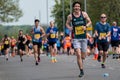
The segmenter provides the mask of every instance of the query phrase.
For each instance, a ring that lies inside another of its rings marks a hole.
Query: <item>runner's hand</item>
[[[72,31],[74,29],[72,27],[68,27],[70,28],[68,29]]]
[[[100,40],[103,38],[99,37],[99,41]]]
[[[85,31],[86,30],[86,26],[83,26],[83,30]]]
[[[22,43],[25,44],[25,42]]]
[[[104,36],[102,36],[101,39],[106,39],[106,37]]]

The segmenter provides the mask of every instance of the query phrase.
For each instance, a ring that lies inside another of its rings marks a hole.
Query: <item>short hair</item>
[[[23,33],[23,30],[19,30],[20,33],[22,31]]]
[[[8,37],[6,33],[4,36],[6,39]]]
[[[39,19],[34,19],[36,20],[33,22],[37,23],[35,22],[40,22]]]
[[[79,4],[81,6],[83,5],[81,3],[77,1],[78,2],[74,2],[72,6],[73,7],[77,4]]]

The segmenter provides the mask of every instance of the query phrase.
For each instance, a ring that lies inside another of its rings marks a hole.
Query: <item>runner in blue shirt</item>
[[[112,51],[114,52],[113,57],[114,60],[115,58],[118,59],[119,57],[118,53],[120,52],[118,52],[119,46],[119,39],[120,29],[117,25],[117,22],[114,21],[112,24],[111,31],[111,41]]]
[[[57,50],[56,44],[58,36],[58,30],[56,26],[55,28],[54,21],[51,21],[50,23],[50,27],[48,28],[46,32],[48,40],[49,47],[51,55],[51,62],[53,63],[57,62],[56,56]]]
[[[107,52],[109,47],[108,39],[107,39],[109,35],[110,37],[110,27],[109,23],[106,22],[107,18],[106,14],[101,14],[100,18],[100,22],[97,22],[95,28],[95,35],[97,36],[98,40],[97,39],[98,48],[99,52],[98,61],[101,61],[101,54],[103,58],[102,61],[101,67],[104,68],[105,68],[105,62],[107,57],[107,53],[109,52]]]
[[[35,21],[35,25],[32,30],[31,32],[32,34],[32,39],[34,52],[34,55],[36,63],[35,63],[37,66],[39,61],[40,63],[40,49],[42,46],[42,37],[44,37],[45,33],[44,29],[40,26],[39,25],[39,20],[37,18]]]

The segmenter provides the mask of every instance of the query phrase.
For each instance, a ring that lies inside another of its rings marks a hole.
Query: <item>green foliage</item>
[[[32,30],[32,26],[28,25],[23,25],[19,26],[0,26],[0,40],[6,33],[9,37],[14,36],[16,38],[17,38],[19,30],[23,30],[24,34],[28,33],[29,35],[30,33],[31,28]]]
[[[97,20],[98,22],[101,13],[103,13],[107,14],[108,18],[108,22],[112,23],[112,21],[115,21],[120,22],[120,17],[119,19],[120,13],[120,3],[119,5],[120,1],[120,0],[108,0],[110,1],[106,0],[87,0],[87,7],[89,16],[90,16],[93,23],[93,26],[96,22]]]
[[[120,17],[119,19],[120,15],[120,0],[86,0],[87,2],[87,12],[92,21],[93,27],[97,21],[99,21],[100,14],[103,13],[107,14],[108,18],[108,22],[111,23],[113,22],[111,21],[115,21],[120,22]],[[52,16],[54,17],[60,31],[62,30],[62,20],[63,22],[62,18],[63,16],[62,14],[63,10],[62,12],[62,7],[63,3],[62,5],[62,0],[55,0],[55,4],[56,3],[52,11]],[[67,19],[67,15],[69,15],[70,11],[70,0],[64,0],[65,2],[65,20]],[[84,10],[84,0],[73,0],[75,1],[71,0],[73,1],[71,2],[78,1],[82,3],[82,10]],[[119,24],[120,26],[120,23],[118,23]]]
[[[14,36],[16,39],[18,36],[19,30],[23,30],[24,35],[25,34],[27,34],[31,35],[31,33],[30,32],[33,26],[34,25],[26,25],[12,26],[4,26],[0,25],[0,41],[4,35],[7,34],[9,37]],[[43,27],[46,32],[47,25],[42,24],[41,27]]]
[[[19,18],[23,15],[22,12],[22,11],[19,7],[19,0],[0,0],[0,21],[3,22],[9,22],[18,21]]]

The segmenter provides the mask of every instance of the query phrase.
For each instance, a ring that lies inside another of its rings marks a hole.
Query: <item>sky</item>
[[[42,24],[46,24],[50,22],[49,21],[53,20],[55,18],[50,17],[51,15],[51,11],[55,3],[54,0],[48,0],[48,19],[47,16],[47,9],[46,5],[47,7],[46,3],[47,5],[47,0],[20,0],[19,5],[23,12],[23,16],[20,18],[18,22],[6,23],[3,24],[8,25],[33,25],[34,23],[34,19],[40,19],[40,23]]]

